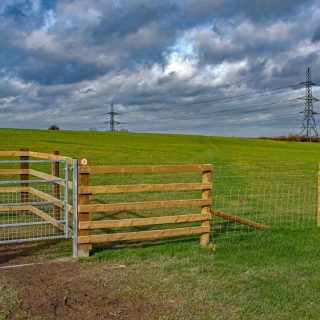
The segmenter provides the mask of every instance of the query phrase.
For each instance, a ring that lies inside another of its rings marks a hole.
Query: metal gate
[[[26,241],[63,238],[69,238],[71,230],[68,223],[68,212],[71,207],[68,203],[68,191],[69,187],[68,174],[69,169],[67,160],[0,160],[0,244],[7,243],[14,243]],[[51,175],[53,170],[56,176]]]

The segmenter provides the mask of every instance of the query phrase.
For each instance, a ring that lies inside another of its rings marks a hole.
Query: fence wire
[[[299,228],[315,226],[317,221],[318,177],[318,163],[296,164],[289,165],[284,163],[264,163],[257,165],[240,165],[236,166],[216,165],[215,169],[213,185],[213,202],[212,207],[224,213],[242,217],[267,226],[271,228]],[[212,229],[212,236],[215,237],[225,234],[253,231],[253,227],[233,221],[221,218],[217,216],[213,216]]]

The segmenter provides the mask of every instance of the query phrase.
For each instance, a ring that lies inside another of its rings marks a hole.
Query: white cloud
[[[43,30],[35,30],[25,38],[25,42],[24,43],[26,48],[30,50],[41,50],[57,55],[61,55],[64,51],[64,49],[57,38],[52,34],[49,34],[47,31]]]
[[[37,0],[34,0],[29,22],[29,15],[14,16],[14,10],[0,21],[2,30],[4,63],[0,66],[0,94],[3,98],[0,102],[2,111],[7,113],[7,120],[1,123],[20,124],[21,116],[17,110],[27,115],[30,126],[36,126],[40,123],[56,122],[64,127],[77,128],[80,122],[84,122],[84,128],[94,127],[101,122],[101,113],[111,101],[123,113],[121,121],[140,119],[143,124],[129,126],[129,130],[140,130],[144,128],[163,129],[176,124],[167,120],[155,124],[147,121],[157,117],[169,117],[195,113],[199,109],[209,112],[222,109],[221,105],[211,104],[158,112],[143,112],[145,108],[161,108],[182,103],[236,95],[272,87],[303,81],[306,64],[313,63],[313,69],[320,68],[319,52],[320,42],[312,42],[313,36],[319,27],[320,10],[318,4],[305,4],[303,10],[292,11],[288,16],[283,9],[281,15],[275,10],[272,15],[272,7],[277,8],[276,0],[268,4],[269,14],[264,16],[262,11],[256,18],[251,14],[252,2],[228,1],[230,8],[221,1],[190,1],[186,4],[180,1],[166,0],[157,3],[142,0],[132,1],[59,1],[56,6],[45,11]],[[250,100],[256,104],[271,100],[273,96]],[[243,106],[241,101],[222,105],[226,108]],[[251,115],[248,119],[262,119],[270,114]],[[234,115],[230,115],[230,122],[238,118]],[[0,3],[0,10],[4,10],[4,5]],[[204,117],[196,123],[206,121]]]

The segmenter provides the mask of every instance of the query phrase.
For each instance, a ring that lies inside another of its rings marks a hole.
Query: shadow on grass
[[[0,246],[0,265],[6,264],[11,261],[19,261],[24,260],[28,258],[39,257],[43,258],[47,257],[49,258],[57,256],[67,256],[71,254],[71,247],[69,241],[61,240],[41,240],[43,241],[30,242],[26,242],[11,244],[4,245]]]
[[[187,251],[192,250],[198,247],[201,248],[200,241],[200,235],[190,235],[186,236],[138,241],[122,241],[110,243],[99,244],[95,244],[92,249],[91,254],[93,259],[97,259],[109,257],[120,257],[121,253],[125,257],[129,257],[133,256],[138,257],[144,257],[151,254],[158,255],[164,253],[168,254],[169,252],[175,253],[180,250],[182,251]],[[218,227],[214,226],[211,231],[210,238],[210,242],[213,243],[220,239],[222,239],[229,234],[252,234],[259,231],[259,230],[247,228],[241,228],[241,224],[225,221],[227,222],[221,222]]]
[[[230,221],[223,221],[219,222],[216,222],[211,229],[211,239],[217,239],[217,238],[225,236],[226,234],[230,234],[239,233],[247,234],[255,232],[260,232],[263,230],[259,230],[251,227],[244,227],[240,224],[236,222]]]
[[[112,250],[114,251],[124,249],[130,249],[147,248],[159,246],[164,246],[172,244],[185,243],[194,243],[198,242],[200,246],[199,239],[199,237],[193,236],[195,237],[181,238],[183,237],[168,239],[164,239],[144,241],[131,241],[115,242],[111,244],[98,244],[93,247],[92,254],[99,253],[106,250]]]

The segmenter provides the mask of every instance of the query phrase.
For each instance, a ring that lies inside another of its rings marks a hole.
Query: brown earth
[[[0,286],[16,290],[21,304],[13,312],[10,319],[39,319],[118,319],[161,319],[164,312],[168,315],[168,310],[164,310],[161,303],[155,304],[141,297],[122,292],[116,289],[114,283],[109,284],[105,272],[110,274],[116,270],[126,266],[105,263],[102,270],[95,266],[84,264],[70,260],[38,261],[35,257],[28,255],[28,245],[0,247]],[[31,265],[20,266],[16,265],[30,263]],[[8,269],[7,266],[16,266]]]

